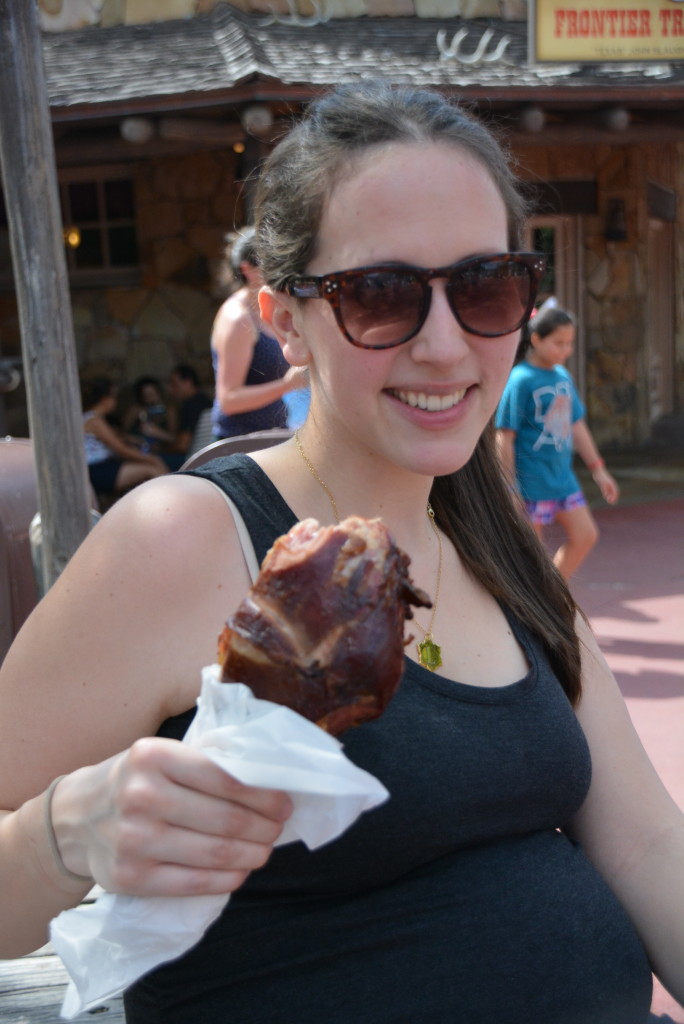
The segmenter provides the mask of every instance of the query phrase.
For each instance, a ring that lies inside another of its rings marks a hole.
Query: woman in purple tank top
[[[211,351],[216,383],[216,394],[213,407],[212,424],[215,440],[287,425],[287,408],[282,396],[292,390],[305,386],[306,379],[304,370],[289,366],[276,339],[265,331],[259,316],[258,294],[263,282],[254,246],[254,228],[248,228],[231,247],[229,260],[232,277],[240,286],[221,306],[214,321],[211,340]]]

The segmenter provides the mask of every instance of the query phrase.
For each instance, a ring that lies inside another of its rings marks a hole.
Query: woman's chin
[[[418,474],[433,477],[445,476],[457,472],[465,466],[472,456],[476,446],[476,441],[472,443],[450,441],[447,445],[438,445],[433,442],[427,445],[422,446],[420,450],[413,453],[409,460],[411,469]]]

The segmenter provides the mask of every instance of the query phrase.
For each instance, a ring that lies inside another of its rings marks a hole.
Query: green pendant
[[[429,632],[422,641],[417,644],[417,648],[419,664],[425,668],[433,672],[442,665],[441,650],[440,646],[434,642]]]

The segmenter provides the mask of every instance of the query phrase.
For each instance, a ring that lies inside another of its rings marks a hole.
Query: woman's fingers
[[[220,768],[202,752],[172,740],[141,739],[132,746],[127,759],[127,769],[136,777],[127,785],[127,800],[138,801],[148,808],[152,804],[161,808],[161,813],[182,816],[176,823],[190,827],[194,819],[198,827],[211,831],[212,825],[222,833],[243,827],[245,818],[239,816],[239,809],[243,808],[281,825],[292,813],[292,801],[283,791],[246,786]],[[164,806],[171,799],[173,808]]]
[[[111,888],[132,895],[191,895],[206,893],[230,892],[242,884],[250,872],[263,866],[271,854],[272,844],[253,843],[242,839],[211,836],[175,827],[170,827],[147,830],[134,827],[123,834],[111,870]],[[139,853],[143,848],[146,852],[144,857]]]
[[[92,876],[108,890],[133,895],[190,895],[200,893],[229,892],[241,885],[248,873],[264,865],[292,810],[291,799],[283,792],[246,786],[228,775],[202,753],[176,741],[153,738],[136,741],[129,751],[108,761],[82,808],[88,831],[80,839],[87,849],[87,860]]]
[[[218,797],[183,787],[173,786],[163,818],[169,825],[220,837],[239,837],[249,842],[273,843],[282,830],[282,826],[287,817],[291,805],[289,799],[278,792],[240,787],[232,797]],[[161,794],[162,801],[166,794]]]
[[[171,864],[157,864],[147,873],[141,872],[138,877],[131,876],[121,881],[120,886],[109,890],[118,893],[142,898],[163,897],[228,896],[239,888],[250,874],[250,870],[238,871],[209,870]]]

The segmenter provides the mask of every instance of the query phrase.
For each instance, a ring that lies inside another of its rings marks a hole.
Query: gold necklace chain
[[[431,526],[437,538],[439,555],[435,593],[430,620],[426,631],[417,621],[416,624],[423,634],[423,640],[416,645],[419,663],[430,671],[434,671],[442,665],[441,648],[434,640],[432,632],[439,599],[443,561],[443,552],[441,536],[435,520],[435,514],[430,502],[427,502],[427,512]],[[327,496],[330,502],[336,523],[340,523],[340,515],[334,496],[309,459],[304,450],[299,437],[299,430],[294,433],[295,446],[311,474]]]
[[[299,436],[299,432],[297,429],[294,434],[295,445],[298,451],[314,478],[326,494],[331,504],[333,510],[335,521],[339,524],[341,520],[335,500],[331,492],[326,484],[320,476],[304,451]]]
[[[418,627],[424,635],[423,641],[417,644],[420,663],[433,671],[442,664],[440,647],[434,641],[432,631],[439,599],[443,560],[443,553],[441,537],[435,521],[435,514],[430,502],[427,502],[427,511],[430,522],[437,538],[439,554],[437,577],[435,587],[435,594],[427,631],[414,619]],[[437,663],[433,665],[428,663],[436,659]]]

